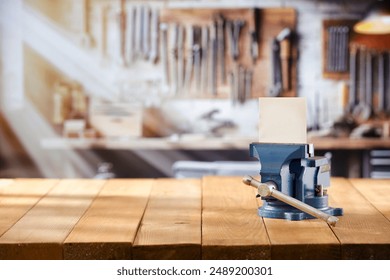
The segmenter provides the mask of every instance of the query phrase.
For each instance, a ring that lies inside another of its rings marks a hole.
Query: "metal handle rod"
[[[242,181],[246,184],[257,188],[260,196],[263,197],[271,196],[304,212],[308,214],[323,220],[334,227],[338,220],[337,217],[329,215],[311,206],[285,194],[275,189],[276,186],[272,183],[262,183],[256,180],[250,176],[245,176]]]

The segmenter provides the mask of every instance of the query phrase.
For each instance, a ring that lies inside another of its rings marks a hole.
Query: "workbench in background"
[[[244,185],[239,177],[206,177],[201,179],[117,179],[108,181],[80,179],[65,180],[49,179],[0,179],[0,259],[390,259],[390,180],[373,180],[333,178],[329,192],[331,207],[343,207],[345,213],[334,228],[320,220],[293,221],[260,218],[257,214],[257,208],[261,201],[255,198],[255,189]]]
[[[92,150],[100,156],[103,161],[112,162],[115,167],[120,166],[124,166],[123,171],[115,170],[119,177],[134,177],[133,172],[127,168],[128,164],[121,164],[116,160],[115,152],[120,153],[122,159],[124,154],[136,151],[151,154],[156,153],[168,160],[166,165],[173,165],[175,161],[185,160],[208,161],[206,162],[221,161],[250,161],[248,150],[249,143],[254,142],[256,138],[241,138],[219,137],[212,138],[199,135],[194,137],[170,138],[145,138],[123,139],[93,139],[51,138],[43,139],[40,144],[45,149],[55,151],[65,151],[73,149],[83,152],[84,151]],[[368,178],[372,176],[373,168],[370,163],[372,158],[371,155],[372,151],[386,151],[390,150],[390,141],[386,138],[362,138],[358,139],[325,137],[309,137],[308,142],[314,145],[316,155],[332,154],[331,165],[332,163],[332,176],[354,178],[366,177]],[[135,177],[150,177],[173,176],[170,166],[166,172],[158,175],[152,173],[139,175],[135,174]],[[384,165],[388,169],[387,178],[390,176],[390,160]],[[131,154],[126,157],[131,159]]]

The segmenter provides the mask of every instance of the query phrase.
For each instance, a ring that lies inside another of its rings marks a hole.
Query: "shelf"
[[[314,138],[310,138],[310,143],[313,143],[316,150],[361,150],[382,149],[390,149],[390,138],[363,138],[355,139],[347,138],[319,137]]]
[[[238,139],[226,138],[209,138],[198,136],[193,137],[184,137],[184,139],[164,138],[145,138],[123,139],[106,139],[102,138],[98,139],[91,139],[83,138],[79,139],[63,138],[49,138],[41,140],[41,146],[45,149],[121,149],[125,150],[140,149],[155,149],[159,150],[190,149],[196,150],[219,149],[247,149],[252,140],[242,138]]]
[[[123,139],[91,139],[83,138],[79,139],[65,138],[46,138],[41,141],[41,146],[45,149],[114,149],[130,150],[135,149],[178,150],[182,149],[195,150],[205,150],[248,149],[250,143],[255,142],[255,139],[243,138],[208,138],[200,136],[195,136],[191,137],[184,137],[183,139],[165,138],[145,138]],[[308,143],[313,143],[315,150],[356,150],[385,149],[390,149],[390,139],[385,139],[381,138],[375,139],[357,139],[343,138],[321,137],[309,138]]]

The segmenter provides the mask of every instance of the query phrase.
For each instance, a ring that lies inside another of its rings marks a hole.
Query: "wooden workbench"
[[[334,228],[319,220],[291,221],[259,218],[256,211],[259,201],[255,196],[255,190],[241,183],[241,179],[236,177],[207,177],[203,179],[118,179],[106,181],[102,180],[72,179],[63,180],[51,179],[0,179],[0,259],[282,259],[390,259],[390,180],[371,180],[334,178],[329,193],[331,206],[343,207],[345,214]]]

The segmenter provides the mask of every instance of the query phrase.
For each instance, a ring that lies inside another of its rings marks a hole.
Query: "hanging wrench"
[[[151,21],[150,26],[151,24],[150,31],[150,42],[149,61],[155,64],[158,59],[158,35],[159,23],[158,21],[159,13],[157,8],[153,8],[151,11]]]
[[[242,29],[245,25],[245,21],[243,20],[236,20],[233,22],[234,28],[234,36],[235,44],[234,53],[237,61],[240,55],[240,51],[239,47],[240,37]]]
[[[194,28],[192,25],[188,25],[186,31],[186,48],[185,46],[186,52],[186,64],[184,76],[184,86],[187,92],[188,94],[190,90],[190,85],[192,76],[194,51],[193,49],[194,43]]]
[[[193,47],[194,63],[194,73],[195,87],[197,92],[199,92],[200,91],[201,75],[201,27],[194,27],[194,43]]]
[[[208,63],[207,65],[208,59],[209,34],[209,30],[207,26],[203,26],[202,28],[201,35],[201,81],[201,89],[204,94],[207,90],[208,72]]]
[[[210,28],[210,47],[211,51],[210,56],[210,84],[210,91],[213,96],[217,96],[217,85],[216,74],[217,54],[217,42],[216,31],[216,27],[213,23]]]
[[[226,78],[225,57],[225,31],[224,33],[225,27],[225,19],[222,14],[218,14],[215,20],[217,28],[217,46],[218,52],[217,57],[217,61],[220,67],[219,72],[220,70],[220,77],[222,84],[226,84]]]
[[[170,81],[169,72],[168,53],[168,24],[164,23],[160,23],[161,41],[161,59],[163,67],[164,81],[165,85],[169,87]]]
[[[135,43],[135,26],[136,28],[135,19],[135,15],[136,11],[134,6],[132,6],[128,9],[127,13],[126,30],[126,62],[128,65],[132,63],[134,59]]]
[[[150,49],[150,9],[148,6],[144,6],[143,12],[142,39],[143,37],[142,44],[142,53],[144,57],[144,59],[148,59],[148,57]]]
[[[177,95],[178,91],[178,43],[179,25],[177,24],[173,24],[172,29],[170,40],[170,45],[171,47],[169,60],[170,58],[170,71],[171,85],[172,93],[176,95]]]
[[[252,86],[252,84],[253,74],[251,70],[247,69],[245,73],[245,88],[244,93],[245,91],[244,100],[245,101],[251,98]]]
[[[184,42],[184,28],[181,24],[178,27],[178,36],[177,55],[177,62],[178,60],[177,69],[177,83],[178,85],[177,90],[177,94],[182,91],[184,78],[183,76],[184,72],[184,56],[183,52]]]

